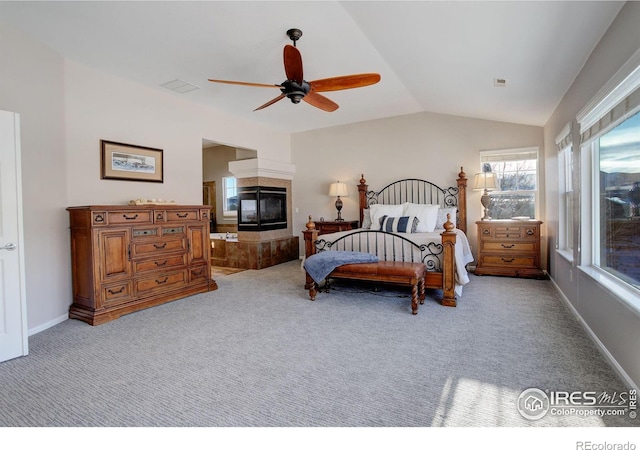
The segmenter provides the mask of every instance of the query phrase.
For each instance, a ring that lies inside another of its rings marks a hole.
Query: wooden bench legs
[[[418,263],[390,262],[382,261],[377,263],[351,264],[341,266],[335,269],[331,273],[326,279],[337,278],[386,283],[404,286],[411,287],[411,310],[414,315],[418,313],[418,304],[424,304],[425,294],[425,265]],[[310,300],[314,301],[318,290],[318,286],[315,282],[311,282],[309,288],[309,294]]]

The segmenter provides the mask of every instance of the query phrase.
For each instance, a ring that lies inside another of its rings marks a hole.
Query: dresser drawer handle
[[[123,218],[125,218],[127,220],[135,220],[138,216],[138,214],[136,214],[133,216],[129,216],[125,214],[123,214]]]
[[[508,249],[513,248],[515,244],[511,244],[509,245],[505,244],[501,244],[502,247]]]
[[[506,263],[510,263],[514,261],[515,259],[516,258],[511,258],[507,259],[503,257],[502,256],[501,260]]]
[[[167,264],[167,260],[165,260],[162,262],[155,261],[155,264],[157,267],[161,267],[166,265]]]
[[[158,213],[156,216],[157,221],[158,220],[162,220],[163,219],[163,215],[162,213]]]
[[[192,274],[195,276],[199,276],[203,274],[205,270],[201,269],[196,272],[197,271],[192,271]]]
[[[124,291],[125,287],[123,286],[118,290],[108,289],[108,292],[113,295],[118,294]]]
[[[97,223],[101,223],[105,221],[104,216],[99,214],[95,216],[94,221]]]
[[[167,243],[166,242],[160,245],[158,244],[153,244],[156,249],[162,249],[166,247]]]
[[[178,218],[186,218],[188,217],[188,213],[183,214],[177,213],[176,214]]]
[[[485,235],[486,235],[490,234],[490,230],[488,229],[483,229],[482,233]]]
[[[530,236],[534,234],[534,230],[530,229],[529,228],[526,232],[526,234]]]
[[[168,281],[168,277],[165,277],[164,280],[159,280],[157,279],[154,281],[158,284],[163,284],[167,282]]]

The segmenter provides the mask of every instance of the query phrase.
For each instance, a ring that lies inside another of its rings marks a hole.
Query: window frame
[[[572,137],[572,123],[568,122],[556,138],[555,142],[558,153],[558,214],[557,235],[555,247],[557,252],[570,262],[574,262],[574,250],[576,245],[575,232],[575,214],[576,210],[575,171],[574,147]]]
[[[226,176],[222,178],[222,197],[223,213],[223,217],[228,218],[237,218],[238,210],[232,210],[228,209],[229,189],[232,189],[234,193],[231,197],[238,195],[237,178],[233,176]],[[234,186],[230,187],[227,186],[227,181],[231,179],[234,180]]]
[[[520,190],[504,191],[498,190],[490,192],[490,197],[506,196],[520,193],[523,194],[534,194],[534,216],[530,219],[540,218],[540,150],[539,146],[532,146],[530,147],[513,148],[496,150],[482,150],[479,152],[480,156],[480,170],[484,172],[484,164],[488,164],[498,162],[511,162],[521,160],[531,160],[535,159],[535,190]],[[521,158],[528,154],[531,156],[535,155],[535,158]],[[514,156],[517,155],[521,155],[520,159]]]
[[[580,182],[580,197],[579,214],[580,218],[578,246],[578,268],[616,296],[638,311],[640,307],[640,289],[598,266],[600,250],[599,207],[600,179],[599,138],[640,111],[640,50],[638,50],[612,77],[576,116],[581,137],[579,149],[580,171],[582,176]],[[596,230],[591,224],[597,224]]]

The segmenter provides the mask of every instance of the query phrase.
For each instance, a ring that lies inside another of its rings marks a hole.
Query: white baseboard
[[[577,319],[595,344],[601,353],[608,361],[611,365],[616,373],[620,376],[629,389],[633,389],[638,390],[638,387],[631,378],[608,350],[606,347],[589,326],[574,306],[565,295],[557,284],[554,279],[550,277],[552,284],[572,313]]]
[[[31,336],[50,328],[69,319],[68,313],[58,317],[37,327],[28,330],[28,336]]]

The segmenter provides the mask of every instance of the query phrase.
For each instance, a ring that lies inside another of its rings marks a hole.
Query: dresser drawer
[[[153,259],[138,260],[133,262],[134,268],[134,273],[137,274],[157,270],[178,268],[186,265],[187,261],[187,256],[186,252],[181,254],[173,255],[162,258],[163,257],[157,257]]]
[[[207,282],[210,277],[209,269],[207,265],[192,267],[189,272],[189,280],[191,284],[202,282]]]
[[[132,239],[149,238],[158,238],[160,235],[160,227],[154,226],[149,227],[137,227],[133,228],[132,233]]]
[[[130,281],[118,284],[113,284],[102,287],[102,291],[103,307],[108,307],[123,303],[125,303],[133,300],[132,289],[132,284]]]
[[[498,266],[502,267],[507,266],[533,267],[537,267],[537,256],[527,256],[521,255],[517,256],[501,255],[481,255],[478,262],[483,266]]]
[[[113,225],[132,224],[153,223],[153,218],[152,211],[144,210],[138,210],[130,211],[125,210],[121,211],[117,211],[101,212],[93,211],[93,224],[104,224]],[[104,223],[105,219],[107,223]]]
[[[537,246],[535,241],[529,242],[530,241],[520,242],[506,242],[490,241],[484,240],[486,241],[481,241],[480,247],[481,251],[507,253],[516,252],[520,254],[525,253],[537,252]]]
[[[156,255],[167,252],[187,251],[186,238],[178,236],[175,238],[167,238],[149,241],[132,241],[131,248],[131,256],[134,258],[143,256]]]
[[[173,222],[194,221],[200,220],[199,210],[174,210],[170,211],[166,211],[166,222],[169,223]]]
[[[188,277],[187,270],[178,270],[180,271],[158,273],[154,276],[137,278],[134,282],[136,296],[141,297],[153,294],[155,291],[160,290],[176,289],[187,286],[188,282]]]

